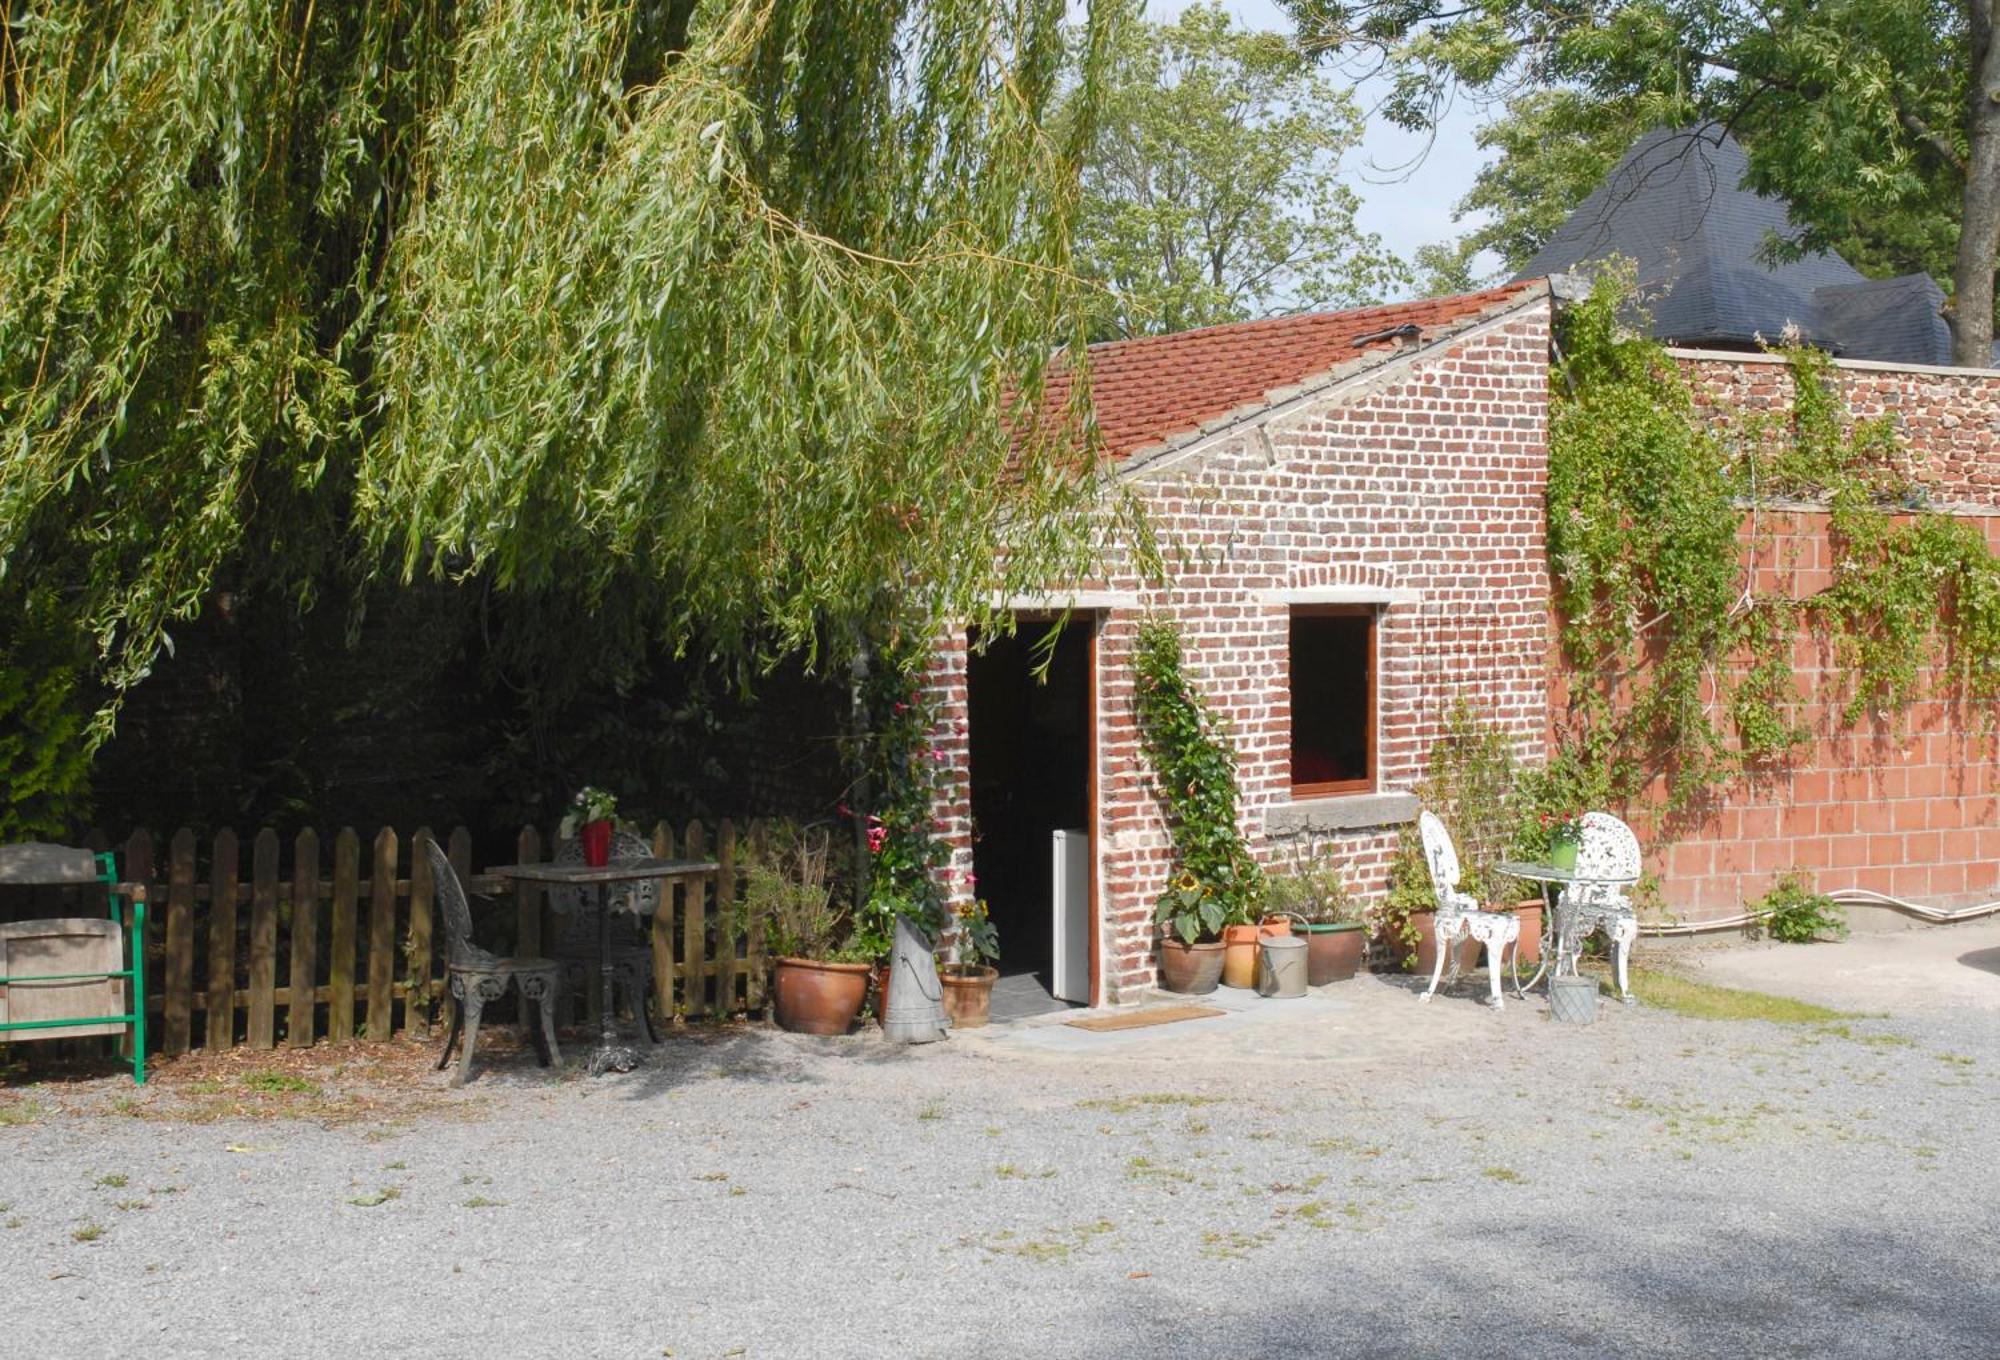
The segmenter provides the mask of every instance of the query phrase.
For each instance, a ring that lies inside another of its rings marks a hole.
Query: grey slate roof
[[[1516,276],[1517,281],[1569,272],[1616,255],[1636,261],[1640,287],[1652,314],[1650,333],[1678,344],[1740,346],[1776,341],[1790,324],[1804,339],[1845,357],[1901,363],[1950,364],[1950,335],[1939,311],[1943,291],[1925,274],[1870,281],[1834,253],[1821,252],[1771,266],[1760,258],[1768,237],[1791,238],[1798,231],[1783,203],[1743,187],[1748,158],[1736,141],[1712,126],[1685,130],[1657,129],[1642,136],[1601,184]]]

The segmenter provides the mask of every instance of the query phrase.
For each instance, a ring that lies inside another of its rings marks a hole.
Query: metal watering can
[[[1260,943],[1255,990],[1259,996],[1277,998],[1301,998],[1307,995],[1308,977],[1308,940],[1305,934],[1263,935]],[[1304,919],[1293,913],[1280,913],[1301,925],[1305,924]]]

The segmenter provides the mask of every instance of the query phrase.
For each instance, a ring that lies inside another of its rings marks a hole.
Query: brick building
[[[1112,1004],[1154,980],[1152,903],[1165,884],[1172,854],[1135,724],[1130,654],[1139,621],[1156,611],[1182,624],[1193,681],[1230,726],[1237,751],[1243,827],[1259,857],[1275,867],[1302,836],[1346,859],[1356,892],[1382,892],[1398,829],[1418,812],[1411,794],[1454,699],[1465,696],[1512,735],[1524,760],[1541,761],[1550,738],[1551,693],[1560,694],[1544,524],[1552,297],[1546,282],[1531,281],[1458,298],[1224,326],[1097,347],[1092,356],[1093,403],[1109,454],[1148,512],[1170,563],[1166,585],[1149,585],[1114,553],[1103,577],[1042,597],[1011,601],[1026,626],[981,651],[961,631],[941,647],[931,678],[945,710],[937,741],[950,774],[938,810],[958,873],[975,869],[1001,931],[1004,964],[1039,973],[1065,998]],[[1738,787],[1703,821],[1667,829],[1633,811],[1669,908],[1686,920],[1732,916],[1788,868],[1807,869],[1822,890],[1860,889],[1948,908],[2000,895],[2000,789],[1991,737],[1949,701],[1923,701],[1898,720],[1852,729],[1840,723],[1840,677],[1814,638],[1801,637],[1794,657],[1802,708],[1821,737],[1790,771]],[[2000,373],[1836,360],[1833,372],[1852,418],[1892,413],[1934,507],[1976,517],[2000,548]],[[1805,596],[1826,585],[1831,558],[1823,509],[1765,506],[1740,538],[1759,585]],[[1779,358],[1739,352],[1676,351],[1716,417],[1788,407],[1790,372]],[[1034,652],[1044,620],[1069,609],[1069,622],[1049,653]]]
[[[1153,901],[1165,885],[1171,853],[1134,721],[1130,652],[1139,620],[1156,610],[1184,626],[1190,675],[1233,730],[1246,828],[1261,857],[1281,859],[1286,840],[1309,833],[1331,839],[1365,882],[1384,875],[1398,827],[1417,815],[1411,787],[1454,696],[1475,695],[1517,738],[1523,755],[1538,759],[1546,737],[1550,586],[1543,549],[1550,302],[1547,285],[1533,282],[1458,298],[1254,322],[1101,346],[1092,353],[1093,402],[1109,455],[1146,507],[1173,563],[1168,584],[1153,588],[1114,556],[1103,577],[1047,597],[1012,601],[1028,621],[1071,609],[1042,685],[1032,680],[1034,626],[978,652],[961,632],[948,641],[933,673],[946,709],[938,738],[952,773],[942,815],[958,871],[976,869],[1000,930],[1005,963],[1042,972],[1069,999],[1112,1003],[1154,980]],[[1052,832],[1076,830],[1070,884],[1051,912]]]

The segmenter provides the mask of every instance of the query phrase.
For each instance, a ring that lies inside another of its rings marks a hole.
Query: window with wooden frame
[[[1289,631],[1291,722],[1290,756],[1292,793],[1296,797],[1372,792],[1375,787],[1376,735],[1376,608],[1369,605],[1296,606],[1291,612]]]

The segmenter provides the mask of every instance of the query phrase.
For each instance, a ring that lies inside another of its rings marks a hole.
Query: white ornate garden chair
[[[1624,1004],[1634,1003],[1628,985],[1629,951],[1639,932],[1636,911],[1624,887],[1640,875],[1642,856],[1636,836],[1623,821],[1609,813],[1592,811],[1583,816],[1575,873],[1577,881],[1564,887],[1557,900],[1559,971],[1574,974],[1583,939],[1593,932],[1601,932],[1613,947],[1615,981]]]
[[[1518,945],[1519,920],[1511,914],[1479,910],[1477,900],[1458,889],[1460,867],[1451,837],[1441,821],[1427,809],[1420,814],[1419,831],[1437,902],[1435,922],[1436,959],[1430,986],[1419,999],[1428,1003],[1446,976],[1446,960],[1450,959],[1450,981],[1458,976],[1458,944],[1467,937],[1486,945],[1490,990],[1490,1005],[1497,1009],[1504,1008],[1500,977],[1508,947]]]

